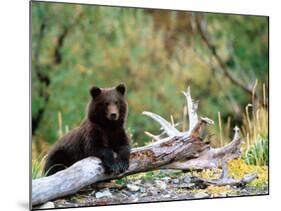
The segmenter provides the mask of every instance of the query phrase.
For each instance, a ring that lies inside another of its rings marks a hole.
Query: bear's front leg
[[[119,171],[119,167],[115,160],[114,155],[114,153],[112,149],[103,147],[96,147],[94,151],[94,156],[98,157],[100,158],[105,169],[105,173],[117,173]]]
[[[123,172],[129,168],[129,162],[130,150],[130,146],[128,145],[123,145],[125,146],[121,146],[117,149],[116,153],[117,151],[117,159],[116,161],[120,172]]]

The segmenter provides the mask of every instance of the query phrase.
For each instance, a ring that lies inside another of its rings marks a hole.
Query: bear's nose
[[[112,113],[111,115],[110,113],[110,119],[112,120],[116,120],[117,118],[117,114],[116,113]]]

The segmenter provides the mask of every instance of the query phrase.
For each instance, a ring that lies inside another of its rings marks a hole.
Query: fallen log
[[[149,112],[143,112],[143,114],[158,122],[161,126],[162,134],[157,136],[147,133],[150,136],[156,141],[147,146],[132,149],[130,156],[130,163],[129,167],[124,173],[116,175],[112,174],[111,175],[105,174],[100,159],[92,156],[77,162],[68,168],[48,177],[39,178],[32,181],[32,206],[75,193],[81,189],[91,184],[99,182],[122,177],[140,172],[144,172],[157,169],[172,169],[199,170],[211,168],[216,168],[223,167],[223,172],[221,178],[214,180],[202,180],[205,184],[224,185],[235,185],[249,182],[256,178],[256,174],[248,175],[238,181],[227,176],[227,162],[240,156],[240,148],[241,140],[239,129],[235,126],[233,140],[225,146],[220,148],[214,148],[210,147],[209,143],[203,141],[200,136],[206,124],[211,124],[214,122],[207,118],[198,118],[197,113],[197,105],[191,98],[189,87],[187,92],[183,92],[187,100],[189,119],[189,131],[179,132],[175,127],[159,115]],[[167,137],[161,138],[165,133]]]

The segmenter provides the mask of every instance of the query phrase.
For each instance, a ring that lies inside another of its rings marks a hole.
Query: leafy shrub
[[[242,157],[246,162],[247,164],[252,165],[268,165],[269,159],[268,142],[268,138],[266,137],[259,137],[255,144],[248,149],[246,149],[243,153]]]

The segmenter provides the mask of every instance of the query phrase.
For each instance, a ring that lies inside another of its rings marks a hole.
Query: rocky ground
[[[258,187],[249,186],[241,187],[207,187],[199,183],[194,182],[191,176],[174,177],[164,177],[155,179],[151,178],[145,178],[126,180],[127,181],[120,180],[116,180],[109,182],[87,187],[76,194],[72,196],[46,203],[37,208],[52,208],[69,207],[90,206],[94,206],[116,204],[120,204],[137,203],[159,201],[181,200],[185,200],[205,198],[232,197],[230,196],[261,195],[268,194],[268,186]]]

